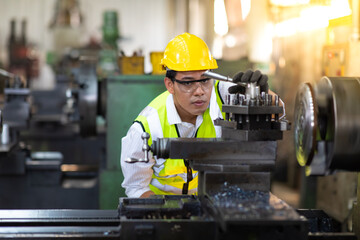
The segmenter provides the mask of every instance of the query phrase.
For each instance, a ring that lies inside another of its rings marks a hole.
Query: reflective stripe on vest
[[[220,81],[216,81],[214,86],[216,95],[216,100],[221,112],[223,113],[222,114],[224,120],[225,118],[225,112],[222,112],[222,108],[223,103],[224,105],[224,101],[221,97],[219,90],[219,85]]]
[[[183,159],[164,159],[155,157],[155,163],[153,166],[153,176],[150,184],[150,188],[154,193],[159,195],[182,194],[182,189],[185,182],[186,184],[187,178],[186,167]],[[169,125],[167,117],[166,105],[166,101],[170,94],[170,93],[166,91],[153,100],[138,116],[135,121],[141,123],[145,131],[150,134],[149,144],[151,147],[153,140],[160,138],[175,138],[179,137],[175,125]],[[196,133],[196,137],[201,138],[211,138],[216,137],[214,125],[209,113],[209,108],[203,113],[203,121]],[[198,172],[193,170],[193,180],[189,182],[188,194],[195,194],[197,190],[198,180]],[[221,110],[222,100],[218,93],[218,81],[215,82],[215,91],[217,102]]]

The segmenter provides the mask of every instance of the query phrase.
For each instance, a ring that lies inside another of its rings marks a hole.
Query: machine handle
[[[150,137],[149,133],[145,132],[143,133],[142,133],[141,137],[143,140],[143,144],[142,151],[143,151],[145,155],[144,158],[137,159],[135,158],[127,158],[125,161],[125,162],[130,163],[135,163],[140,162],[147,163],[149,162],[149,158],[148,155],[150,150],[150,146],[148,145],[148,141]]]

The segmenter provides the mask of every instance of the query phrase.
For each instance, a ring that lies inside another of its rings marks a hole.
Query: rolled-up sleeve
[[[142,151],[143,141],[141,137],[143,130],[140,124],[135,122],[130,128],[126,136],[122,138],[121,155],[121,160],[120,158],[122,173],[123,171],[124,180],[122,183],[122,187],[125,188],[125,192],[128,197],[139,197],[145,192],[150,190],[149,185],[152,178],[153,171],[152,167],[154,164],[154,160],[151,153],[149,153],[149,157],[150,161],[147,163],[129,163],[125,162],[125,159],[130,158],[135,158],[137,159],[144,158],[144,152]]]

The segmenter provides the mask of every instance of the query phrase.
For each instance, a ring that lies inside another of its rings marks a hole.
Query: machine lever
[[[125,162],[130,163],[142,162],[147,163],[149,162],[149,158],[148,155],[150,150],[150,146],[148,145],[148,141],[150,137],[149,133],[145,132],[143,134],[142,132],[141,138],[142,138],[144,142],[143,143],[142,151],[143,151],[145,155],[144,158],[137,159],[135,158],[127,158],[125,161]]]
[[[202,74],[202,76],[207,77],[221,81],[229,82],[234,83],[232,78],[216,73],[212,72],[209,70],[208,70]],[[240,85],[244,87],[247,87],[247,83],[243,82],[237,82],[236,84]]]

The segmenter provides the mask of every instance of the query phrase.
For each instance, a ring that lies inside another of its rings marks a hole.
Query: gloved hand
[[[260,92],[264,92],[263,91],[267,93],[269,89],[268,82],[268,76],[263,74],[258,70],[254,71],[249,69],[245,73],[243,72],[238,72],[233,78],[233,83],[242,82],[248,83],[255,82],[260,86]],[[245,94],[245,87],[238,85],[233,86],[229,87],[228,92],[231,94],[239,93],[241,94]]]

